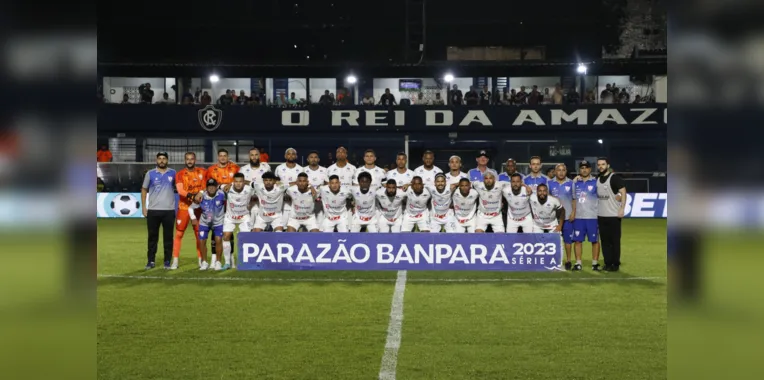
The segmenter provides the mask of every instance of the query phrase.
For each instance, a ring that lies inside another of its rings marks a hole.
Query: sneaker
[[[236,269],[236,263],[234,262],[232,262],[231,267],[232,269]]]
[[[600,264],[593,264],[592,266],[592,270],[597,272],[601,271]]]
[[[217,271],[220,271],[222,268],[222,263],[220,261],[216,261],[213,266],[213,269]]]
[[[576,264],[574,265],[572,270],[575,271],[581,271],[582,269],[582,265],[580,264]]]
[[[173,258],[172,263],[169,269],[172,270],[177,270],[179,266],[178,259],[179,258]]]
[[[223,271],[231,269],[231,265],[229,264],[225,264],[225,266],[224,264],[220,270],[224,270]]]
[[[611,265],[606,264],[603,269],[606,273],[607,272],[611,271],[612,268]]]
[[[147,270],[155,268],[155,262],[148,262],[146,266],[145,265],[145,270]]]
[[[619,270],[619,266],[614,265],[610,267],[610,271],[613,272],[618,272]]]
[[[208,269],[209,267],[209,266],[208,262],[204,261],[202,261],[202,262],[199,269],[200,271],[204,271]]]
[[[566,261],[564,265],[565,269],[566,270],[571,270],[572,266],[571,262],[569,260],[567,263]]]
[[[164,261],[164,269],[169,270],[170,268],[170,261]]]

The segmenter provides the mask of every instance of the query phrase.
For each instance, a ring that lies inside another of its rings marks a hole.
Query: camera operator
[[[138,89],[140,95],[141,103],[152,103],[154,94],[153,90],[151,90],[151,86],[149,82],[144,84],[140,85]]]

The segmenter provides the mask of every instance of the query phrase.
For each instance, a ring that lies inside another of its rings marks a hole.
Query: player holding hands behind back
[[[222,266],[218,259],[222,251],[222,241],[226,199],[223,191],[218,189],[218,183],[215,179],[209,178],[206,184],[206,190],[202,195],[200,203],[195,203],[190,206],[188,212],[193,226],[199,226],[199,239],[204,243],[201,247],[200,270],[206,270],[211,267],[217,270],[221,270]],[[215,251],[209,264],[206,262],[207,254],[206,240],[211,230],[216,243],[215,247]],[[200,207],[202,211],[200,220],[197,220],[194,211]]]

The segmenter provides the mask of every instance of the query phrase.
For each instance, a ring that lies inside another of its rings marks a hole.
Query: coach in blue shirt
[[[176,171],[168,167],[168,156],[166,152],[159,152],[156,157],[157,167],[147,172],[144,179],[141,191],[142,214],[147,218],[148,238],[147,264],[145,269],[151,269],[155,267],[155,260],[159,236],[159,228],[162,227],[163,231],[164,265],[165,269],[170,269],[170,263],[172,256],[176,205],[175,192],[175,183]]]
[[[488,168],[488,164],[490,157],[486,150],[481,150],[476,157],[477,167],[473,169],[469,170],[468,174],[470,181],[475,182],[482,182],[484,174],[488,170],[493,170]]]

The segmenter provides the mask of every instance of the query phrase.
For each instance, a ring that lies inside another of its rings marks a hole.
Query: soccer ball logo
[[[140,203],[133,195],[127,194],[119,194],[111,201],[110,206],[112,210],[116,215],[125,217],[130,216],[137,212],[140,208]]]

